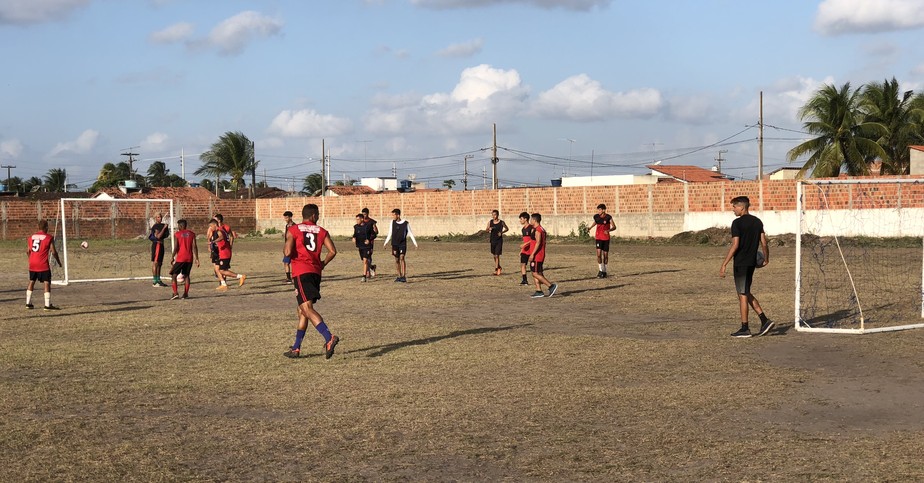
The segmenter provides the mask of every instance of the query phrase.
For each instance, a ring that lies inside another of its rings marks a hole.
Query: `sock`
[[[190,283],[187,277],[185,284],[184,285],[184,295],[188,295],[189,290],[190,286]]]
[[[316,326],[316,330],[324,337],[326,343],[331,340],[332,336],[325,322],[322,322]]]
[[[50,301],[51,297],[51,293],[49,292],[44,292],[44,296],[45,304],[46,307],[51,306],[51,302]]]
[[[768,319],[765,313],[760,313],[758,315],[762,323],[767,323]]]
[[[522,274],[522,279],[524,282],[527,281],[527,276],[526,274]]]
[[[225,280],[221,280],[220,283],[221,286],[226,286],[226,282]]]
[[[602,267],[601,271],[605,273],[607,272],[607,266],[606,264],[602,264],[601,267]]]
[[[31,290],[27,290],[26,293],[26,305],[31,304],[31,302],[33,291]]]
[[[306,332],[305,330],[297,330],[295,340],[295,342],[292,347],[294,349],[300,349],[301,344]]]
[[[173,293],[174,295],[178,295],[178,286],[176,281],[173,281],[172,284]]]
[[[600,271],[602,272],[605,271],[604,268],[604,264],[600,263],[598,264],[599,270]]]
[[[748,329],[749,327],[749,326],[748,322],[741,322],[741,328],[744,329]]]

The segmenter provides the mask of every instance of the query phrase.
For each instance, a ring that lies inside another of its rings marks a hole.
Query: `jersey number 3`
[[[309,252],[313,252],[316,250],[317,246],[316,234],[312,233],[304,233],[303,243],[306,248]]]

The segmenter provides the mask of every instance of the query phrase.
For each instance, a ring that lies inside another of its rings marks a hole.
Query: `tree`
[[[924,125],[920,108],[914,105],[914,91],[900,92],[898,81],[894,77],[890,80],[885,80],[881,83],[869,83],[862,91],[861,107],[866,121],[882,124],[886,130],[877,141],[886,153],[882,160],[882,174],[904,175],[910,172],[910,155],[908,146],[921,142],[920,134]]]
[[[65,169],[59,168],[51,168],[43,178],[43,187],[50,192],[64,192],[65,190],[67,174]]]
[[[442,184],[448,189],[451,190],[455,185],[456,184],[455,180],[451,179],[446,179],[448,180],[444,180]]]
[[[120,162],[118,163],[105,163],[100,171],[96,181],[90,186],[90,191],[98,191],[103,188],[114,187],[127,180],[133,180],[143,186],[146,181],[144,177],[132,172],[131,165],[127,162]]]
[[[14,176],[8,179],[4,179],[3,181],[6,185],[6,191],[13,192],[21,192],[22,190],[23,182],[21,178],[16,176]]]
[[[38,186],[41,187],[42,185],[42,179],[38,177],[34,176],[28,179],[23,181],[22,186],[22,191],[27,193],[32,191],[34,187]]]
[[[195,171],[195,175],[205,175],[212,178],[226,176],[230,178],[231,189],[236,190],[246,186],[244,176],[248,173],[254,173],[259,162],[254,160],[252,143],[242,132],[226,132],[204,153],[200,157],[204,164]]]
[[[210,191],[214,191],[215,186],[212,180],[206,178],[201,180],[200,185],[203,188]]]
[[[312,195],[322,190],[322,175],[319,173],[312,173],[305,177],[303,183],[302,192]]]
[[[170,186],[170,174],[164,162],[160,161],[156,161],[151,163],[147,171],[147,182],[149,186],[161,187]]]
[[[860,92],[851,88],[850,83],[845,83],[840,89],[826,83],[800,110],[799,115],[804,122],[803,128],[816,137],[798,145],[788,152],[788,159],[792,162],[805,155],[810,155],[798,174],[802,175],[809,172],[814,177],[837,177],[843,168],[850,176],[864,175],[869,173],[869,163],[878,158],[886,158],[886,153],[877,141],[886,131],[885,127],[879,123],[866,121],[860,108]]]

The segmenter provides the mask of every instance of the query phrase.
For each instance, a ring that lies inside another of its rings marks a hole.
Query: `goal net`
[[[55,228],[56,247],[60,253],[63,266],[54,270],[53,277],[54,283],[66,285],[70,283],[151,279],[151,243],[148,236],[158,214],[162,215],[164,224],[169,228],[169,236],[164,240],[165,264],[169,263],[174,241],[175,223],[173,199],[97,199],[65,198],[60,200],[59,213]]]
[[[893,178],[889,179],[874,179],[800,180],[797,186],[797,208],[799,227],[796,239],[795,306],[795,326],[798,331],[840,333],[871,333],[924,327],[924,297],[921,291],[924,272],[924,179]]]

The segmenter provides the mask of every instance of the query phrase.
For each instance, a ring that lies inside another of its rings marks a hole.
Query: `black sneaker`
[[[535,291],[531,297],[534,298],[540,298],[545,297],[545,293],[540,290],[541,291]]]
[[[603,279],[607,278],[607,272],[601,272],[600,278]]]
[[[528,281],[524,279],[525,280],[521,280],[520,285],[529,285],[529,282]]]
[[[760,329],[756,335],[758,336],[762,336],[767,334],[774,326],[775,325],[772,321],[768,319],[767,321],[762,323]]]
[[[48,311],[53,311],[62,310],[58,307],[53,305],[43,306],[43,310]]]
[[[375,266],[374,264],[370,266],[370,275],[371,277],[375,277],[376,273],[376,264]]]
[[[393,281],[397,283],[401,282],[401,277],[397,277],[397,278]]]
[[[283,356],[290,358],[299,358],[300,356],[300,349],[297,349],[291,348],[282,354],[285,355]]]
[[[558,285],[553,283],[550,287],[549,290],[549,297],[553,296],[557,291],[558,287]]]
[[[184,293],[181,297],[183,299],[188,299],[189,297],[188,293]]]
[[[732,337],[741,338],[745,338],[752,337],[752,335],[748,327],[742,326],[739,330],[731,334]]]
[[[597,278],[603,278],[603,273],[602,271],[598,271],[597,276]]]
[[[400,277],[400,280],[398,280],[402,283],[407,283],[407,281],[406,277]]]
[[[325,349],[325,359],[330,359],[334,354],[335,348],[339,341],[339,336],[333,335],[330,341],[327,342],[324,347]]]
[[[28,304],[26,304],[26,308],[30,310],[34,309],[34,305],[30,303]]]
[[[180,295],[175,293],[174,293],[170,299],[171,300],[176,300],[180,298]]]

